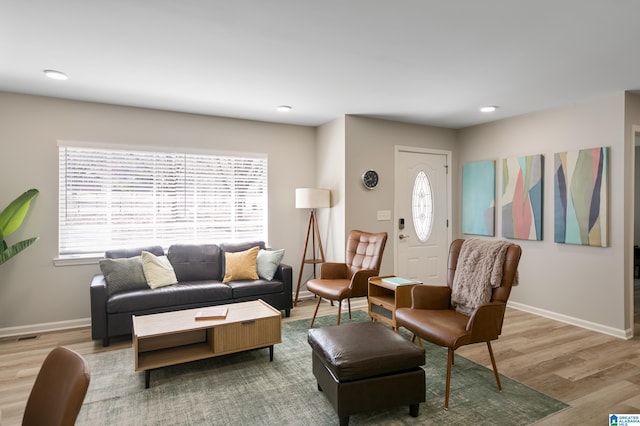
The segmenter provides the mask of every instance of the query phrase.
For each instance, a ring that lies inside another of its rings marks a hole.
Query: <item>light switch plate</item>
[[[387,221],[391,220],[391,211],[389,210],[378,210],[377,213],[377,220],[380,221]]]

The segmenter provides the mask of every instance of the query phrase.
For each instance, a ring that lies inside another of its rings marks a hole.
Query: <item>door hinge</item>
[[[447,218],[446,222],[446,226],[448,229],[449,225],[449,221]]]
[[[444,165],[446,175],[447,173],[448,175],[449,167],[448,165]]]

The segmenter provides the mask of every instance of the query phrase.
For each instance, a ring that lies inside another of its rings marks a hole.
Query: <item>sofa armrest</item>
[[[90,286],[91,323],[92,333],[92,339],[103,339],[103,342],[108,342],[108,338],[107,327],[107,316],[106,307],[108,296],[106,282],[103,275],[99,274],[93,276]]]
[[[293,308],[293,300],[292,267],[289,265],[281,263],[277,269],[274,276],[274,280],[280,280],[283,284],[283,302],[282,309],[284,309],[286,318],[290,316],[291,309]]]
[[[292,267],[289,265],[281,263],[276,270],[273,280],[278,280],[283,282],[285,292],[291,293],[292,288]]]

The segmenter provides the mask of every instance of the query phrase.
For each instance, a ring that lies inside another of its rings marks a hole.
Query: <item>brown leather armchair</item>
[[[73,426],[80,411],[89,385],[90,375],[87,363],[81,355],[65,347],[57,347],[48,354],[37,376],[28,399],[23,417],[23,426]]]
[[[340,325],[341,301],[347,299],[350,319],[351,315],[350,298],[368,296],[368,278],[378,275],[387,238],[387,232],[375,233],[369,233],[352,229],[347,238],[345,263],[326,262],[321,265],[320,278],[307,281],[307,289],[319,297],[310,327],[313,326],[322,298],[338,302],[338,309],[337,324]]]
[[[413,333],[414,337],[448,348],[445,399],[445,409],[448,409],[451,369],[454,362],[454,351],[461,346],[486,341],[499,392],[502,390],[498,372],[490,341],[497,339],[501,333],[506,305],[514,281],[521,254],[521,246],[509,244],[505,254],[500,285],[492,289],[490,302],[481,305],[469,316],[455,311],[451,301],[452,291],[458,260],[464,240],[458,239],[451,244],[449,252],[447,286],[417,285],[412,290],[412,308],[401,308],[396,311],[396,319],[399,327],[404,327]]]

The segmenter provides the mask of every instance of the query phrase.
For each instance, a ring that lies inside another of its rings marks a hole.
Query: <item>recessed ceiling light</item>
[[[66,80],[68,79],[67,75],[62,72],[55,70],[47,69],[43,71],[45,75],[49,78],[57,80]]]
[[[496,111],[498,107],[497,106],[489,105],[488,106],[484,106],[480,108],[480,111],[484,113],[487,113]]]
[[[279,105],[281,106],[277,106],[276,109],[279,112],[287,112],[291,111],[292,107],[287,105]]]

